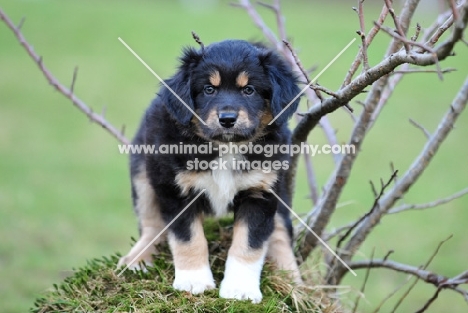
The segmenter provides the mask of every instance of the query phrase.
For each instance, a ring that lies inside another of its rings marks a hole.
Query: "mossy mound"
[[[253,304],[249,301],[230,300],[219,298],[217,289],[206,292],[202,295],[192,295],[187,292],[181,292],[172,288],[174,268],[172,263],[170,251],[166,244],[158,248],[160,252],[155,258],[154,267],[149,267],[147,272],[126,270],[119,278],[116,269],[116,265],[120,255],[115,255],[89,261],[87,265],[75,271],[73,275],[67,278],[42,297],[36,300],[31,312],[187,312],[263,312],[337,312],[335,305],[328,300],[324,301],[324,295],[318,290],[300,288],[290,285],[285,275],[273,270],[267,263],[262,274],[261,289],[264,297],[260,304]],[[232,220],[227,219],[218,221],[211,220],[205,223],[205,232],[210,244],[210,260],[213,274],[218,286],[223,276],[225,256],[229,245],[232,229],[230,225]]]

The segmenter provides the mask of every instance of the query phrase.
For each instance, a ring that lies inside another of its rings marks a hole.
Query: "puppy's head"
[[[287,64],[274,52],[268,49],[238,40],[228,40],[207,46],[203,52],[192,49],[186,49],[181,59],[182,63],[177,74],[166,82],[172,91],[165,87],[161,94],[162,100],[170,114],[181,124],[186,125],[193,123],[196,128],[196,133],[205,139],[224,142],[231,141],[247,141],[264,132],[270,122],[277,117],[273,124],[278,125],[284,124],[297,108],[299,100],[297,99],[290,103],[300,92],[296,84],[296,78]],[[201,123],[193,114],[194,111],[206,124]]]

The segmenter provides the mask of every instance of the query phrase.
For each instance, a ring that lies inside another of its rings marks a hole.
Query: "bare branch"
[[[369,181],[371,188],[374,198],[377,198],[378,196],[378,194],[374,184],[372,180]]]
[[[413,276],[408,276],[404,282],[398,286],[390,293],[384,298],[382,300],[376,308],[372,313],[376,313],[381,312],[381,309],[382,307],[385,303],[388,300],[393,296],[407,284],[412,277]]]
[[[251,18],[255,24],[262,32],[267,39],[277,50],[281,52],[283,51],[283,47],[281,43],[276,36],[271,30],[265,23],[261,17],[252,5],[249,0],[239,0],[238,6],[246,10],[246,11]]]
[[[388,75],[395,67],[404,63],[414,62],[419,58],[428,56],[420,55],[415,58],[403,52],[398,52],[398,44],[394,41],[387,52],[387,56],[382,62],[356,77],[352,82],[337,92],[341,99],[331,98],[327,99],[319,106],[312,107],[293,131],[292,143],[299,144],[303,141],[318,122],[322,116],[331,112],[348,102],[357,95],[364,90],[364,88],[372,84],[371,92],[368,94],[365,107],[358,121],[355,125],[348,144],[353,145],[356,151],[359,151],[368,128],[372,121],[372,115],[378,103],[383,90],[388,80]],[[334,211],[338,200],[351,172],[351,169],[358,153],[343,156],[335,172],[329,180],[327,184],[324,192],[318,204],[308,216],[312,228],[320,237]],[[408,0],[402,12],[402,23],[407,31],[410,20],[419,0]],[[304,259],[317,244],[315,236],[307,234],[302,244],[301,253]],[[292,165],[297,161],[297,157],[292,157]],[[397,61],[400,57],[406,60],[402,62]],[[428,58],[429,63],[434,61]],[[392,63],[396,61],[398,65]]]
[[[396,207],[390,210],[389,210],[388,214],[392,214],[399,213],[404,211],[413,210],[422,210],[439,206],[448,203],[465,195],[468,194],[468,188],[466,188],[448,197],[441,199],[436,200],[432,202],[421,204],[407,204]]]
[[[386,183],[382,183],[381,189],[380,190],[378,194],[376,194],[373,204],[370,211],[365,214],[354,223],[338,241],[336,250],[339,251],[338,250],[341,246],[341,245],[357,226],[371,214],[374,210],[378,208],[379,202],[379,201],[384,194],[385,191],[388,187],[394,180],[397,176],[398,172],[398,170],[397,170],[393,172],[391,176]],[[375,187],[373,187],[373,191],[375,194]],[[333,262],[335,262],[335,259],[333,259]],[[372,186],[374,186],[373,183]]]
[[[433,64],[435,59],[430,55],[418,54],[407,54],[401,51],[392,54],[395,44],[387,55],[391,55],[365,73],[358,76],[348,85],[337,92],[341,99],[331,98],[327,99],[319,106],[312,107],[293,131],[293,143],[297,144],[305,140],[310,131],[314,128],[322,116],[335,110],[358,94],[366,87],[377,80],[368,96],[365,109],[354,129],[349,144],[353,144],[358,152],[363,141],[363,137],[370,123],[370,117],[373,112],[388,78],[382,75],[390,73],[395,67],[404,63],[414,64],[423,66]],[[350,174],[356,155],[344,155],[335,173],[326,186],[326,190],[315,209],[308,216],[316,233],[320,236],[332,213],[343,188]],[[451,54],[454,44],[460,39],[468,17],[468,5],[464,5],[463,10],[463,19],[465,23],[459,23],[453,33],[452,37],[435,49],[439,60],[442,60]],[[463,87],[455,102],[458,109],[446,116],[447,120],[453,122],[461,111],[464,107],[463,100],[465,96],[465,87]],[[316,246],[316,237],[306,235],[301,251],[303,258]],[[367,232],[374,226],[374,222],[368,222],[364,233],[353,240],[353,244],[360,243],[367,236]],[[444,122],[445,127],[437,133],[445,138],[449,125]],[[398,185],[407,188],[411,185],[400,181]],[[415,3],[410,1],[408,7],[414,8]],[[376,211],[378,216],[382,215],[382,208]],[[401,15],[409,18],[409,13]],[[292,164],[298,161],[293,157]],[[437,148],[441,143],[436,141]],[[468,82],[466,82],[466,89],[468,89]],[[350,252],[354,250],[344,249]],[[396,197],[391,201],[396,201]]]
[[[364,0],[358,0],[358,7],[357,12],[359,19],[360,29],[357,33],[361,38],[362,43],[361,50],[363,69],[364,72],[368,70],[369,68],[368,58],[367,53],[367,45],[365,31],[365,24],[364,13],[363,4]]]
[[[392,6],[391,0],[385,0],[385,3],[394,22],[395,27],[398,33],[400,38],[405,38],[406,40],[405,35],[406,31],[404,31],[400,23],[399,19],[398,19]],[[406,53],[409,53],[409,49],[410,50],[408,42],[405,40],[403,40],[399,39],[403,42],[405,49]]]
[[[350,83],[354,75],[359,67],[361,63],[363,58],[362,57],[363,50],[362,45],[348,71],[341,87],[342,88]],[[366,37],[366,47],[368,47],[380,29],[380,28],[374,26],[369,32]],[[386,6],[384,5],[377,21],[379,24],[383,24],[387,15],[388,15],[388,10]]]
[[[451,278],[426,270],[427,267],[439,250],[442,244],[446,242],[451,237],[441,242],[427,263],[421,268],[408,265],[389,260],[371,260],[351,262],[349,265],[353,270],[375,268],[384,268],[399,272],[408,274],[417,278],[409,289],[402,297],[394,308],[392,312],[394,312],[404,298],[414,286],[417,281],[420,280],[433,285],[439,289],[449,289],[461,294],[466,301],[468,298],[468,291],[460,288],[459,285],[464,284],[468,284],[468,271],[465,271],[455,277]]]
[[[453,25],[453,20],[454,22],[453,16],[450,16],[442,26],[437,29],[437,33],[436,31],[431,38],[426,42],[426,46],[435,46],[441,36]]]
[[[314,205],[317,203],[319,195],[318,190],[318,186],[315,173],[311,159],[311,158],[308,154],[304,154],[305,163],[307,175],[307,178],[310,192],[310,196]]]
[[[275,13],[278,32],[281,41],[282,40],[287,40],[286,30],[285,27],[284,18],[281,12],[281,7],[280,0],[274,0],[274,4],[273,5],[261,2],[257,2],[258,4],[270,9],[271,10]]]
[[[389,257],[390,255],[394,253],[394,250],[389,250],[385,256],[384,256],[383,260],[386,261]]]
[[[393,270],[399,272],[413,275],[426,282],[437,286],[447,280],[447,277],[425,270],[421,268],[400,263],[390,260],[373,260],[371,261],[367,260],[362,261],[354,261],[348,264],[353,270],[365,269],[369,268],[385,268]]]
[[[439,294],[442,290],[441,286],[440,288],[439,286],[436,291],[432,297],[428,300],[422,308],[415,312],[416,313],[421,313],[426,311],[433,302],[437,299]]]
[[[413,163],[404,175],[398,181],[392,189],[385,194],[379,202],[378,208],[364,221],[357,228],[353,236],[349,241],[345,249],[352,256],[370,232],[385,214],[392,208],[395,203],[417,180],[424,170],[429,164],[435,154],[452,129],[458,117],[466,106],[468,99],[468,79],[467,79],[456,96],[449,110],[441,120],[438,128],[431,138],[426,144],[419,156],[415,159]]]
[[[383,26],[384,25],[379,25],[374,22],[376,26],[380,27],[383,31],[396,39],[400,40],[401,41],[405,44],[405,47],[410,46],[416,46],[420,48],[424,51],[430,52],[434,59],[434,64],[435,64],[437,68],[437,72],[440,80],[443,80],[443,75],[442,75],[439,63],[436,52],[430,47],[424,44],[416,42],[409,40],[405,37],[399,35],[395,33],[387,27]]]
[[[360,291],[361,294],[364,294],[365,289],[370,273],[371,267],[369,267],[366,271],[365,277],[362,285]],[[352,313],[355,313],[358,307],[361,296],[358,296],[356,299],[353,309]],[[371,264],[374,257],[375,251],[375,247],[374,247],[371,254],[370,260]]]
[[[334,97],[338,97],[338,95],[332,91],[328,89],[317,84],[311,84],[310,85],[311,82],[306,71],[303,66],[301,62],[293,48],[289,42],[285,40],[283,40],[283,42],[291,53],[296,65],[306,80],[308,86],[309,84],[311,89],[315,91],[317,98],[321,100],[322,102],[324,98],[320,93],[320,91],[326,92],[325,93]],[[353,110],[350,106],[346,104],[346,108],[351,112],[353,112]]]
[[[419,281],[420,277],[416,276],[416,279],[410,286],[397,302],[394,307],[392,313],[396,311],[397,309]],[[427,268],[438,253],[443,244],[452,238],[451,234],[449,237],[444,240],[441,241],[436,248],[426,263],[423,267],[420,267],[421,270],[426,270]]]
[[[295,63],[305,79],[306,79],[308,85],[310,82],[310,78],[309,80],[308,75],[301,62],[296,53],[291,45],[287,40],[283,40],[283,42],[290,52],[295,62]]]
[[[391,73],[393,74],[404,74],[423,73],[440,73],[438,72],[445,74],[443,73],[448,73],[456,71],[458,69],[452,68],[446,68],[448,69],[443,69],[439,71],[437,70],[432,70],[428,69],[424,70],[420,69],[400,70],[396,70]]]
[[[340,97],[339,96],[338,94],[318,84],[313,84],[309,87],[312,89],[316,91],[322,91],[327,94],[336,98]],[[348,110],[350,110],[352,113],[353,111],[353,109],[351,107],[347,106]]]
[[[308,185],[309,187],[310,197],[314,205],[316,204],[319,196],[318,187],[316,176],[311,157],[308,153],[304,153],[304,160],[306,169]],[[300,117],[296,116],[296,120],[299,121]]]
[[[435,55],[435,51],[430,47],[422,43],[421,43],[407,39],[407,38],[396,33],[392,30],[386,26],[377,24],[377,22],[374,22],[374,25],[382,30],[394,38],[401,41],[409,47],[410,45],[419,47],[423,50],[429,52],[434,55]]]
[[[427,139],[430,139],[431,135],[429,131],[423,126],[417,122],[410,118],[409,121],[411,124],[422,131],[423,131],[423,132]]]
[[[91,108],[89,107],[73,93],[73,90],[77,74],[77,69],[74,71],[72,83],[70,89],[61,84],[45,66],[40,56],[36,54],[33,48],[26,40],[20,30],[22,23],[22,21],[17,28],[0,7],[0,18],[13,33],[18,41],[39,68],[46,80],[58,91],[67,98],[70,99],[74,106],[78,108],[82,112],[93,122],[99,125],[105,129],[120,142],[124,144],[129,144],[129,140],[102,116],[93,112]]]

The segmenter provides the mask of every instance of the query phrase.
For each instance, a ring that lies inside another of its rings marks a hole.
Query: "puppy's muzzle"
[[[234,112],[220,112],[218,115],[219,122],[222,127],[227,128],[232,128],[235,124],[237,120],[238,116],[238,113]]]

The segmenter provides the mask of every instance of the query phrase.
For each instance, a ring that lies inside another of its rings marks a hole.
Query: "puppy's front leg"
[[[258,192],[253,194],[248,195],[240,201],[239,205],[235,210],[235,220],[232,246],[229,250],[226,262],[226,266],[223,280],[220,287],[220,296],[223,298],[232,298],[242,300],[250,299],[254,303],[260,303],[262,296],[260,289],[260,277],[268,245],[268,240],[274,228],[274,216],[276,209],[276,200],[271,193],[263,192],[261,197],[258,197]]]
[[[178,290],[187,291],[196,294],[202,293],[206,290],[215,288],[214,280],[209,266],[207,241],[203,233],[202,220],[202,216],[199,215],[192,218],[181,216],[182,220],[177,224],[177,220],[170,229],[168,237],[168,241],[173,255],[175,270],[175,277],[173,287]]]

